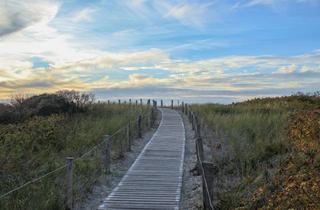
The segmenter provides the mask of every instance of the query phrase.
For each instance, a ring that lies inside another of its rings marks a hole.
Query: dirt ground
[[[194,176],[191,169],[194,169],[197,161],[196,156],[194,133],[194,132],[190,123],[187,117],[182,114],[183,119],[185,128],[186,136],[184,167],[183,183],[182,187],[182,191],[181,210],[197,210],[202,209],[202,187],[201,176]]]

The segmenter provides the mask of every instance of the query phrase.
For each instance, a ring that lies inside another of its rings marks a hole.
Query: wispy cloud
[[[184,25],[199,28],[203,28],[208,20],[209,15],[211,20],[213,16],[217,12],[211,7],[215,4],[213,2],[203,1],[205,2],[172,1],[166,0],[160,1],[152,0],[146,1],[148,0],[137,0],[133,1],[128,1],[127,5],[136,15],[144,17],[147,20],[156,20],[155,15],[156,14],[163,18],[170,20],[175,20]]]
[[[14,32],[19,31],[29,26],[43,22],[47,22],[54,18],[59,8],[59,3],[54,1],[46,0],[40,1],[42,0],[27,0],[23,1],[13,0],[9,0],[5,1],[0,1],[0,36],[6,35]]]
[[[208,14],[208,9],[211,4],[198,3],[196,4],[189,3],[177,4],[175,5],[165,1],[161,1],[157,3],[158,10],[159,9],[165,18],[173,18],[179,21],[183,24],[189,25],[197,27],[203,27],[205,23],[206,19],[204,14]]]
[[[74,13],[71,18],[73,20],[71,21],[78,22],[87,22],[92,20],[92,17],[96,10],[96,9],[88,7],[87,8],[81,9],[81,10]]]
[[[261,5],[266,5],[273,6],[286,4],[299,3],[312,3],[312,4],[316,3],[320,3],[319,0],[250,0],[244,5],[248,6]]]

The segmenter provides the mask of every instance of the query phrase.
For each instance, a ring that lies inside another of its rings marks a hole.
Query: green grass
[[[13,124],[0,124],[0,195],[26,182],[49,172],[65,164],[65,157],[70,156],[77,158],[89,150],[102,141],[104,135],[108,134],[112,134],[129,121],[136,119],[141,112],[141,106],[119,105],[100,103],[91,105],[87,112],[68,115],[61,114],[44,117],[35,116],[21,123]],[[64,197],[65,191],[64,186],[65,168],[38,182],[30,185],[16,192],[9,195],[0,201],[0,209],[61,209],[64,204]],[[74,192],[76,201],[81,200],[86,192],[90,190],[97,177],[102,174],[101,165],[101,156],[103,147],[95,150],[83,159],[75,161],[75,172],[74,179],[75,187]],[[122,132],[113,138],[112,150],[116,153],[114,158],[119,157],[118,150],[120,141],[126,135]],[[143,106],[143,114],[151,111]]]
[[[222,147],[228,146],[226,157],[217,160],[217,164],[222,168],[228,169],[230,175],[239,180],[236,185],[228,189],[224,189],[225,192],[219,193],[220,201],[219,205],[221,209],[232,209],[243,206],[246,200],[250,199],[255,190],[267,182],[266,171],[271,164],[273,168],[280,167],[281,160],[293,150],[292,143],[288,137],[288,124],[291,118],[301,111],[313,109],[320,106],[320,100],[318,96],[295,95],[295,96],[274,98],[256,99],[244,102],[227,105],[212,104],[200,105],[193,105],[191,110],[195,111],[204,122],[215,134],[215,138],[223,139],[223,143]],[[223,180],[225,174],[220,174]]]
[[[259,105],[235,104],[237,105],[207,105],[193,106],[193,109],[199,112],[201,118],[204,119],[207,125],[222,134],[226,135],[231,146],[233,159],[237,162],[238,166],[246,173],[250,173],[251,170],[255,170],[257,163],[264,161],[272,156],[283,152],[286,142],[284,133],[286,124],[289,114],[287,109],[278,107],[277,105],[266,105],[262,107]]]

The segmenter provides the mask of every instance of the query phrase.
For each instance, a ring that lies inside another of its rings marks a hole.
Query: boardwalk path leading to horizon
[[[172,210],[178,210],[180,203],[182,182],[185,139],[185,133],[183,121],[180,115],[177,111],[165,108],[161,108],[162,115],[162,119],[159,127],[149,142],[144,148],[133,164],[117,186],[110,194],[99,208],[100,209],[116,210],[135,209]]]

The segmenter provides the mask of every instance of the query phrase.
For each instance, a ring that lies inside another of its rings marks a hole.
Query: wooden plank
[[[161,108],[162,115],[162,119],[159,127],[149,142],[145,147],[118,185],[110,194],[99,208],[100,209],[119,210],[124,209],[128,210],[133,209],[178,210],[180,202],[182,181],[185,140],[185,132],[182,119],[177,111],[169,109]]]

